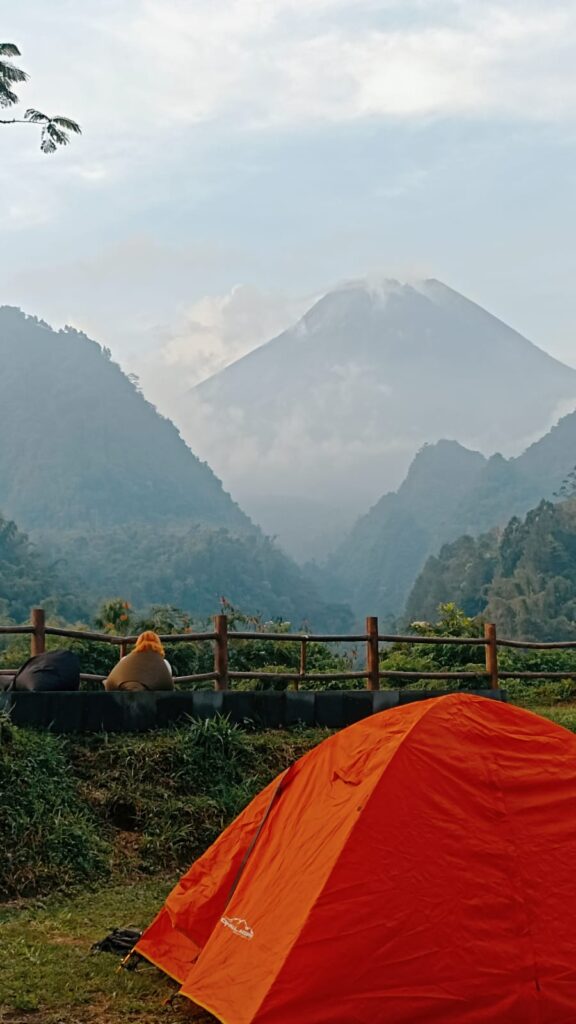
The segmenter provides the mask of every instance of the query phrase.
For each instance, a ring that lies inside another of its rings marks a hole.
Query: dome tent
[[[519,708],[462,693],[412,704],[368,718],[322,742],[265,789],[182,878],[135,950],[177,980],[184,995],[230,1024],[436,1024],[575,1024],[576,1010],[576,738],[566,730]]]

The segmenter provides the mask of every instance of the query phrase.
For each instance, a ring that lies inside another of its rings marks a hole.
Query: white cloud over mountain
[[[162,410],[172,410],[178,398],[184,396],[187,390],[281,332],[301,316],[312,302],[312,296],[299,297],[264,290],[245,284],[235,285],[226,295],[206,295],[182,311],[178,319],[172,324],[155,326],[152,330],[158,344],[139,364],[137,369],[146,392]]]

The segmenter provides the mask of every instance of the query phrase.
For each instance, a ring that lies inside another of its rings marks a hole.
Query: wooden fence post
[[[300,656],[300,665],[299,669],[300,677],[305,676],[307,669],[307,640],[306,638],[301,641]],[[294,689],[297,690],[299,689],[300,681],[295,679],[294,684]]]
[[[367,643],[366,650],[366,662],[367,688],[371,690],[379,690],[380,686],[379,673],[379,648],[378,639],[379,629],[377,617],[367,617],[366,622]]]
[[[31,655],[35,656],[45,652],[45,612],[43,608],[33,608],[31,612],[31,621],[34,631],[31,635]]]
[[[215,690],[220,691],[228,689],[228,620],[226,615],[221,614],[214,616],[214,625],[217,636],[215,641],[214,658],[214,671],[217,677],[215,681]]]
[[[484,628],[484,634],[485,638],[488,642],[485,646],[485,655],[486,671],[490,678],[490,685],[492,689],[499,689],[499,683],[498,660],[497,635],[496,626],[492,623],[485,623]]]
[[[121,660],[127,655],[128,647],[127,642],[123,641],[119,646],[119,660]]]

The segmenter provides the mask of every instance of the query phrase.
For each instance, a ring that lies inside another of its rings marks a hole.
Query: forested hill
[[[41,604],[49,611],[72,621],[83,613],[84,609],[77,595],[71,593],[64,580],[60,578],[58,567],[45,560],[31,543],[26,535],[19,531],[15,523],[0,516],[0,623],[29,620],[30,607]]]
[[[515,516],[502,531],[495,530],[475,538],[465,536],[442,548],[438,556],[430,558],[415,585],[407,605],[407,614],[411,620],[435,619],[439,603],[455,602],[469,615],[483,614],[497,625],[504,635],[539,640],[576,639],[576,498],[557,503],[542,502],[522,520]]]
[[[326,566],[331,578],[330,592],[334,593],[334,580],[341,598],[346,596],[358,613],[368,608],[389,621],[403,614],[408,596],[428,557],[438,553],[442,545],[467,534],[473,536],[497,526],[504,526],[512,516],[523,516],[543,499],[552,499],[576,463],[576,412],[562,418],[557,426],[518,457],[508,460],[497,454],[488,459],[452,441],[444,441],[423,448],[416,457],[404,482],[397,492],[385,495],[357,524]]]
[[[402,611],[411,586],[431,551],[450,536],[449,523],[454,502],[458,503],[473,487],[481,475],[485,465],[484,456],[470,452],[457,443],[444,441],[424,448],[415,459],[404,482],[397,492],[385,495],[367,514],[359,520],[350,534],[328,562],[328,570],[339,583],[341,589],[359,615],[366,609],[386,620],[391,620]]]
[[[17,617],[48,594],[60,601],[71,584],[87,606],[94,609],[103,599],[119,595],[142,607],[159,603],[172,604],[200,617],[215,612],[222,596],[246,611],[289,620],[298,625],[304,621],[323,629],[344,627],[349,621],[348,610],[323,600],[303,572],[258,530],[227,493],[209,467],[193,454],[170,421],[160,416],[141,394],[136,381],[127,377],[99,345],[75,330],[53,331],[48,325],[11,307],[0,308],[0,440],[0,510],[28,530],[44,560],[58,560],[59,571],[50,589],[34,576],[32,564],[23,565],[23,579],[31,583],[24,603],[12,601],[5,613]]]
[[[98,527],[132,521],[148,522],[169,517],[250,531],[252,524],[230,497],[212,471],[191,452],[171,422],[163,417],[140,394],[136,382],[127,377],[111,359],[108,351],[76,330],[53,331],[47,324],[12,307],[0,307],[0,351],[2,358],[0,390],[0,508],[26,529],[75,526]]]

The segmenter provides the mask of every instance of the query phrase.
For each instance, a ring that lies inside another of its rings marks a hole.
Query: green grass
[[[120,958],[109,954],[90,954],[90,946],[118,925],[146,926],[161,906],[174,880],[156,879],[121,885],[117,884],[70,897],[58,897],[0,908],[0,1020],[37,1022],[43,1024],[74,1024],[86,1021],[119,1024],[131,1019],[141,1024],[167,1024],[187,1018],[207,1022],[213,1019],[179,998],[171,1006],[164,1003],[175,991],[175,986],[152,966],[145,965],[134,972],[119,970]]]
[[[0,757],[14,782],[9,801],[0,801],[5,831],[1,838],[4,865],[9,854],[7,827],[19,841],[27,835],[36,840],[19,854],[19,877],[25,893],[33,883],[46,895],[0,904],[0,1022],[12,1024],[178,1024],[187,1019],[206,1024],[213,1019],[181,999],[165,1006],[165,1000],[176,990],[166,977],[148,965],[136,972],[119,971],[119,958],[106,954],[90,955],[90,946],[117,926],[145,927],[157,912],[176,878],[239,810],[268,780],[327,735],[322,731],[247,733],[218,724],[144,736],[94,736],[67,740],[0,726]],[[50,823],[57,812],[75,836],[79,827],[88,846],[81,868],[75,867],[76,846],[67,839],[63,844],[50,837]],[[534,705],[530,709],[576,732],[576,703],[552,706]],[[26,813],[31,813],[34,827],[22,833]],[[25,852],[33,862],[25,870]],[[109,851],[103,863],[101,849]]]
[[[327,735],[325,730],[299,730],[262,733],[239,730],[223,719],[143,736],[87,736],[70,739],[13,727],[4,719],[0,723],[0,898],[13,900],[0,906],[0,1020],[16,1024],[124,1024],[132,1019],[139,1024],[165,1024],[185,1018],[205,1022],[212,1019],[183,999],[163,1005],[174,989],[167,978],[150,966],[134,973],[118,971],[119,959],[108,954],[90,955],[90,945],[116,927],[133,925],[143,929],[159,909],[176,877],[212,842],[231,818],[272,778]]]
[[[140,736],[115,736],[97,735],[68,739],[0,723],[0,795],[0,840],[0,901],[70,890],[90,880],[104,881],[180,870],[199,856],[264,785],[327,734],[322,730],[249,733],[220,718],[182,728]]]
[[[13,728],[6,719],[0,719],[0,846],[2,853],[0,872],[0,891],[8,895],[24,895],[36,891],[48,891],[57,885],[66,888],[107,872],[109,847],[102,838],[96,817],[89,805],[79,800],[77,783],[62,742],[48,734]]]
[[[527,707],[526,709],[542,716],[571,731],[576,733],[576,703],[551,706],[537,704]]]

